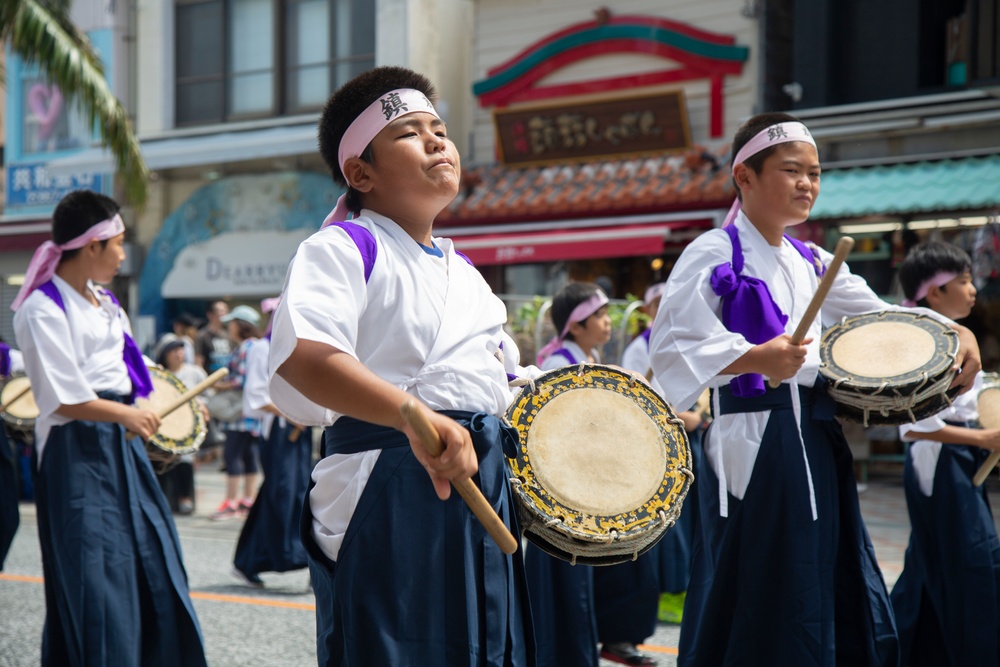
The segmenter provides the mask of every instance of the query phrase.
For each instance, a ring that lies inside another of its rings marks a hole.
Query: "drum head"
[[[0,389],[0,406],[7,405],[1,416],[6,423],[16,430],[29,431],[33,430],[35,422],[40,412],[30,389],[30,382],[26,375],[18,373],[8,378]]]
[[[829,382],[829,393],[838,404],[838,416],[867,425],[897,425],[912,422],[934,414],[950,404],[947,388],[955,374],[953,368],[959,345],[957,332],[937,320],[916,313],[884,311],[847,318],[824,332],[820,347],[820,374]]]
[[[521,392],[508,411],[508,419],[518,430],[521,443],[516,456],[508,458],[522,522],[527,538],[551,555],[575,562],[604,565],[627,561],[649,549],[676,520],[691,483],[691,455],[686,433],[673,411],[650,387],[629,374],[605,365],[569,366],[543,374]]]
[[[207,431],[207,425],[201,408],[196,399],[192,399],[163,418],[159,429],[149,441],[149,445],[171,454],[180,455],[196,451],[205,439]],[[149,367],[153,389],[148,397],[136,399],[136,407],[157,411],[173,403],[187,390],[183,383],[174,375],[159,367]]]
[[[986,429],[1000,428],[1000,377],[995,373],[984,373],[982,386],[977,396],[977,407],[979,415],[979,424]]]

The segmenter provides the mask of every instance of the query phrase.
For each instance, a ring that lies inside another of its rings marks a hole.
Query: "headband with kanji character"
[[[740,149],[733,160],[732,166],[735,177],[735,167],[766,148],[780,144],[795,141],[801,141],[816,147],[815,141],[806,126],[799,122],[784,122],[767,127],[758,133]],[[737,197],[733,203],[724,221],[723,227],[732,224],[742,207],[741,199]]]
[[[347,159],[360,156],[375,137],[391,122],[403,116],[418,112],[424,112],[440,118],[429,99],[420,91],[413,89],[396,89],[381,96],[364,110],[349,126],[340,142],[338,152],[338,163],[342,173]],[[332,222],[347,220],[346,194],[340,197],[334,210],[324,223],[324,227]]]

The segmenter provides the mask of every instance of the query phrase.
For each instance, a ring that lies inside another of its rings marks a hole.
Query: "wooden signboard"
[[[552,105],[494,110],[497,143],[502,163],[509,165],[585,160],[590,158],[683,150],[691,146],[683,91],[679,90],[649,95],[582,101]]]

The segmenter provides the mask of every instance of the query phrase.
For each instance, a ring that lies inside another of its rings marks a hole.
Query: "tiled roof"
[[[872,215],[892,215],[921,212],[954,211],[1000,207],[1000,154],[981,157],[969,157],[931,162],[927,161],[905,164],[826,171],[822,174],[821,193],[812,212],[810,219],[858,217]]]
[[[649,157],[514,168],[497,164],[473,167],[463,172],[463,187],[458,197],[437,219],[437,224],[452,225],[623,215],[728,207],[735,195],[725,166],[728,147],[721,153],[714,154],[699,147],[685,154],[667,154]]]

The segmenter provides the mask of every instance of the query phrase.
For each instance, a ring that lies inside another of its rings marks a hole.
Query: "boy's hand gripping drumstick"
[[[167,405],[162,407],[156,412],[157,416],[161,419],[167,416],[227,376],[229,372],[227,368],[221,368],[214,372],[195,386]],[[126,432],[126,440],[136,436],[137,434],[130,432]]]
[[[802,319],[791,337],[791,344],[800,345],[804,339],[809,329],[819,312],[823,303],[829,292],[840,268],[853,247],[854,241],[852,237],[844,236],[838,242],[835,248],[834,256],[829,265]],[[772,378],[768,381],[770,388],[777,388],[782,382]]]
[[[459,480],[452,480],[452,484],[503,552],[512,555],[517,549],[517,541],[470,478]],[[439,435],[423,413],[418,410],[415,403],[411,400],[405,402],[400,409],[402,416],[415,431],[431,455],[436,457],[441,455],[443,448]]]
[[[11,406],[24,396],[30,391],[30,384],[19,391],[11,398],[7,402],[0,405],[0,413],[5,413],[8,409]]]
[[[982,485],[1000,460],[1000,451],[993,451],[977,471],[973,478],[973,483],[976,488]]]

